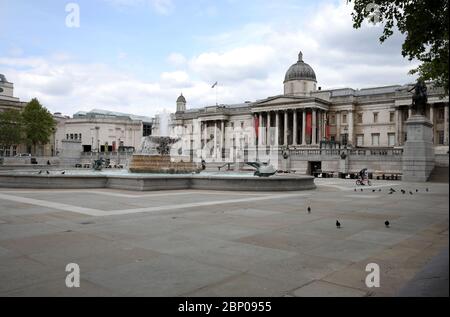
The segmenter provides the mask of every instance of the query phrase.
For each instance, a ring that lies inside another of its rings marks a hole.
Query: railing
[[[403,149],[382,148],[378,148],[372,149],[368,148],[366,149],[355,149],[349,150],[349,155],[352,156],[402,156],[403,153]]]
[[[286,151],[292,156],[295,157],[322,156],[339,156],[342,154],[346,154],[352,157],[363,157],[361,156],[369,157],[373,156],[378,157],[382,156],[389,157],[393,157],[400,158],[403,154],[403,149],[383,148],[360,148],[356,149],[291,149]]]

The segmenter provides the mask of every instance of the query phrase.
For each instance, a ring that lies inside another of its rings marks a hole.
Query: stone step
[[[448,183],[449,181],[449,167],[435,167],[433,171],[430,176],[429,181],[430,182]]]

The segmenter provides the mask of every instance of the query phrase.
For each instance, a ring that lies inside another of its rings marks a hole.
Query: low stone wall
[[[44,175],[24,175],[4,174],[0,174],[0,188],[18,188],[51,189],[83,189],[102,188],[106,187],[107,179],[105,176],[96,176],[54,175],[50,176]]]
[[[449,154],[436,154],[435,157],[435,166],[440,167],[449,167]]]
[[[75,189],[108,188],[141,191],[172,190],[187,189],[216,190],[243,191],[295,191],[315,189],[314,178],[309,176],[274,176],[267,178],[263,177],[235,176],[224,176],[216,175],[212,176],[196,175],[168,175],[162,176],[158,175],[152,176],[131,175],[123,176],[99,175],[35,175],[4,173],[0,173],[0,188],[25,188],[48,189]]]

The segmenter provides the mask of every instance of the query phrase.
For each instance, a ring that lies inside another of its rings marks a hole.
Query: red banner
[[[257,139],[259,136],[259,119],[258,115],[255,115],[254,118],[254,124],[256,136]]]
[[[327,113],[326,118],[325,137],[327,141],[330,139],[330,131],[329,118]]]
[[[306,116],[306,135],[311,136],[312,136],[312,113],[307,113]]]

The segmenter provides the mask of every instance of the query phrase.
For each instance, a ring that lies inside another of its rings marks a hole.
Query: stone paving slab
[[[354,181],[334,180],[318,180],[317,190],[294,193],[263,193],[192,191],[165,191],[150,193],[139,193],[120,190],[105,190],[90,192],[79,190],[24,191],[0,189],[0,257],[0,295],[15,296],[237,296],[395,296],[435,255],[448,246],[448,184],[415,184],[374,181],[374,188],[382,188],[380,192],[365,188],[363,192],[354,191]],[[64,284],[65,265],[71,261],[80,265],[82,288],[69,290]],[[381,271],[381,289],[368,289],[365,284],[366,264],[379,263]],[[413,190],[419,188],[420,194],[386,194],[389,188]],[[92,209],[101,216],[85,214],[84,209]],[[341,230],[334,227],[337,219],[343,224]],[[391,222],[390,228],[384,228],[385,219]],[[305,209],[312,207],[311,215]]]

